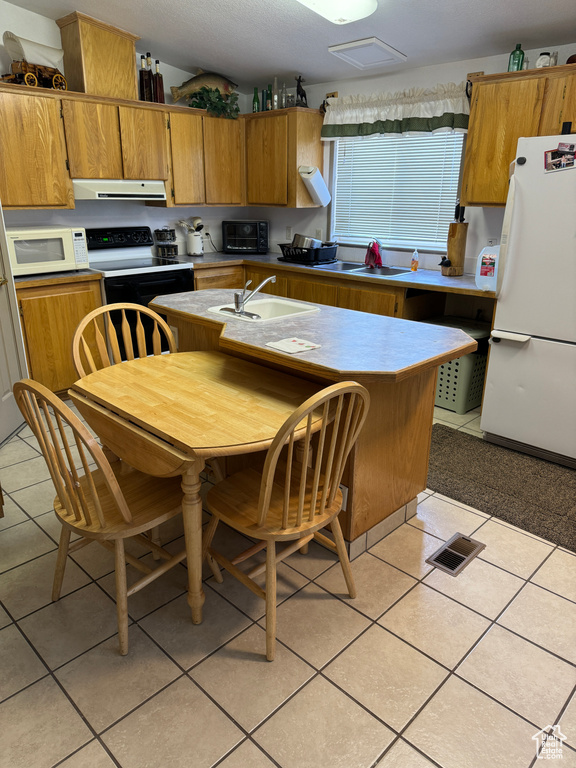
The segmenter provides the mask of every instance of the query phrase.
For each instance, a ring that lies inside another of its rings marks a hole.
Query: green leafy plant
[[[189,106],[195,108],[206,109],[209,115],[219,117],[223,117],[231,119],[236,119],[239,113],[238,98],[238,93],[232,93],[226,98],[222,96],[219,89],[213,89],[203,86],[199,91],[191,95],[189,101]]]

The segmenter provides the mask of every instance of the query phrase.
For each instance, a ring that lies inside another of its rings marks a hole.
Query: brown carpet
[[[576,551],[576,470],[558,465],[499,446],[494,445],[476,437],[436,423],[433,427],[428,480],[428,487],[433,490],[571,550]]]

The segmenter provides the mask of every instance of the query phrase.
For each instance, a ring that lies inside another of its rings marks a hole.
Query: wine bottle
[[[258,91],[258,87],[254,87],[254,92],[252,106],[252,111],[255,112],[259,112],[260,110],[260,105]]]
[[[141,67],[139,71],[139,99],[143,101],[147,101],[146,94],[147,91],[146,86],[147,81],[146,62],[144,54],[141,54]]]
[[[153,81],[154,101],[157,103],[165,103],[165,99],[163,81],[163,77],[159,70],[159,60],[155,60],[155,72],[153,76]]]
[[[145,101],[152,102],[154,101],[153,90],[153,76],[151,62],[151,54],[147,51],[146,58],[146,67],[144,71],[145,79]]]

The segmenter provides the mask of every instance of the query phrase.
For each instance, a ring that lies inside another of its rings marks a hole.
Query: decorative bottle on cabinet
[[[258,92],[258,87],[254,87],[254,92],[252,106],[252,111],[255,112],[259,112],[260,110],[260,106]]]
[[[143,101],[152,101],[151,74],[147,69],[145,56],[142,53],[141,58],[141,68],[139,72],[139,98]]]
[[[165,103],[165,99],[163,81],[163,77],[159,70],[159,60],[155,60],[155,72],[153,76],[153,87],[154,101],[157,103]]]
[[[524,53],[521,48],[521,44],[517,44],[515,49],[510,55],[509,60],[508,71],[510,72],[521,71],[523,66],[524,57]]]

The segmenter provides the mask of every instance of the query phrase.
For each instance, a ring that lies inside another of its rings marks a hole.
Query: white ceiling
[[[107,0],[25,0],[18,0],[15,5],[55,20],[77,10],[140,36],[136,50],[152,52],[153,57],[180,69],[193,72],[199,67],[224,74],[239,84],[239,92],[247,93],[255,86],[262,88],[276,75],[290,87],[296,75],[302,74],[307,85],[362,77],[365,73],[328,53],[328,46],[374,36],[406,55],[408,59],[369,73],[376,74],[509,53],[519,41],[525,50],[535,49],[550,50],[576,41],[576,5],[574,0],[380,0],[377,11],[366,19],[342,26],[331,23],[293,0]]]

